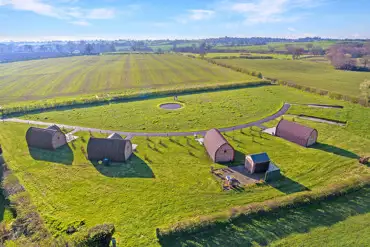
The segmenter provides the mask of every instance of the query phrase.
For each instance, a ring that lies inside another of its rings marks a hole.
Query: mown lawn
[[[85,56],[64,58],[48,59],[4,64],[0,65],[0,104],[4,104],[14,102],[36,100],[59,97],[64,97],[97,93],[121,92],[132,91],[139,92],[154,88],[179,88],[191,85],[203,85],[213,83],[241,82],[258,81],[257,77],[253,77],[195,59],[191,59],[180,55],[129,54],[123,55]]]
[[[294,82],[301,85],[313,87],[343,94],[343,95],[360,96],[360,84],[366,79],[370,79],[370,73],[366,72],[356,72],[335,70],[330,64],[299,60],[259,60],[237,59],[220,59],[219,62],[247,69],[253,71],[261,72],[264,76],[277,79]]]
[[[280,246],[293,247],[330,246],[334,247],[341,246],[367,246],[370,241],[369,233],[370,231],[370,187],[366,188],[332,200],[311,204],[297,208],[284,209],[265,215],[259,216],[241,217],[228,224],[220,224],[211,230],[180,238],[168,240],[162,243],[162,246],[238,246],[242,247],[255,246]]]
[[[281,168],[284,178],[280,181],[265,185],[248,187],[242,192],[222,192],[220,185],[211,177],[209,166],[222,167],[222,165],[212,164],[204,150],[192,137],[164,138],[134,138],[133,143],[138,144],[138,151],[127,164],[117,164],[106,167],[100,165],[95,166],[83,156],[81,146],[86,150],[86,143],[89,137],[89,133],[78,133],[82,137],[72,145],[53,153],[29,151],[24,138],[28,125],[0,122],[0,135],[5,157],[14,173],[20,179],[47,223],[52,219],[64,225],[74,221],[85,220],[88,226],[109,222],[115,223],[117,231],[116,235],[120,246],[159,246],[155,234],[155,228],[169,225],[188,218],[218,212],[234,206],[243,205],[253,202],[259,202],[297,192],[305,189],[318,190],[329,184],[338,183],[353,176],[370,173],[370,168],[358,164],[357,157],[369,151],[370,139],[363,131],[354,132],[352,128],[295,120],[319,129],[319,144],[311,148],[307,149],[280,139],[266,135],[259,136],[257,129],[246,129],[242,132],[236,131],[226,136],[238,151],[238,161],[233,164],[240,162],[240,153],[268,152],[271,159]],[[294,89],[276,86],[267,88],[258,88],[253,90],[269,90],[271,94],[284,100],[317,101],[316,96],[304,93]],[[354,105],[348,116],[348,121],[359,129],[365,131],[366,121],[352,122],[353,115],[369,114],[369,109]],[[321,103],[342,103],[321,97]],[[50,225],[47,225],[54,234],[63,234]],[[286,96],[279,96],[279,88],[284,92]]]
[[[280,86],[267,86],[263,87],[251,88],[181,96],[180,95],[179,99],[185,107],[179,110],[171,111],[160,109],[159,107],[160,103],[173,102],[173,98],[163,98],[124,103],[120,103],[88,108],[84,108],[59,111],[46,112],[39,114],[22,116],[25,119],[29,119],[48,122],[62,123],[66,124],[105,129],[127,131],[172,131],[205,130],[211,128],[229,127],[254,121],[273,114],[281,108],[284,102],[295,103],[333,103],[334,101],[328,98],[301,92],[297,90]]]

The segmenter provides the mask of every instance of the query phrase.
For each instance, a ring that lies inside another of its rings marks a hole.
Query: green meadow
[[[195,59],[191,59],[183,56],[170,54],[163,55],[145,54],[128,54],[122,55],[85,56],[65,58],[47,59],[5,64],[0,64],[0,104],[4,104],[25,101],[31,101],[61,97],[67,97],[114,92],[118,93],[135,92],[139,93],[158,88],[180,88],[194,85],[198,86],[221,83],[259,81],[253,77]]]
[[[344,95],[359,96],[361,92],[360,89],[360,84],[366,79],[370,79],[370,73],[366,72],[359,72],[335,70],[331,65],[327,63],[306,61],[302,60],[259,60],[237,59],[220,59],[219,62],[253,71],[261,72],[264,76],[281,80],[293,82],[299,85],[314,87],[319,89],[323,89],[328,91],[340,93]]]
[[[181,110],[190,111],[176,117],[167,117],[168,113],[157,108],[159,103],[169,101],[167,98],[108,105],[112,109],[105,111],[96,107],[63,111],[47,112],[26,117],[46,121],[79,124],[90,127],[116,128],[125,130],[134,127],[139,121],[133,112],[147,108],[147,117],[141,116],[147,130],[163,129],[168,124],[170,129],[177,129],[169,122],[183,122],[182,129],[188,119],[184,116],[206,107],[203,113],[205,120],[193,125],[188,129],[211,126],[207,122],[212,122],[212,127],[224,126],[228,118],[243,112],[250,115],[233,121],[250,121],[255,115],[263,116],[275,111],[283,102],[340,104],[346,107],[339,114],[328,109],[329,115],[349,122],[345,127],[295,119],[295,121],[319,129],[319,143],[311,148],[304,148],[281,139],[260,133],[257,128],[247,129],[226,133],[225,136],[238,152],[236,162],[230,165],[243,164],[243,154],[267,152],[272,160],[281,168],[283,178],[279,181],[246,187],[240,192],[233,191],[225,192],[221,190],[221,184],[214,179],[210,173],[210,167],[220,168],[225,166],[211,162],[203,147],[191,137],[161,138],[153,138],[135,137],[132,142],[139,145],[137,151],[128,163],[106,166],[94,164],[87,160],[82,151],[86,149],[89,133],[80,132],[76,133],[80,138],[72,144],[53,153],[28,148],[24,138],[29,125],[12,123],[0,123],[0,137],[4,150],[4,156],[9,166],[30,194],[32,199],[50,232],[55,236],[69,237],[57,225],[67,225],[71,222],[84,221],[88,227],[107,222],[114,223],[119,246],[167,246],[158,242],[155,233],[156,227],[164,227],[186,219],[216,213],[234,207],[281,197],[306,190],[319,191],[332,184],[339,184],[343,181],[370,173],[369,167],[358,164],[357,158],[361,155],[369,155],[370,138],[368,131],[369,108],[354,105],[280,86],[271,86],[180,97],[186,107]],[[261,245],[286,238],[287,244],[295,242],[288,237],[305,229],[300,219],[308,221],[314,217],[312,212],[304,213],[306,209],[292,209],[292,213],[284,211],[279,215],[268,215],[266,219],[252,219],[255,225],[250,225],[247,221],[226,231],[222,230],[221,240],[212,231],[203,237],[189,236],[179,242],[183,246],[211,246],[218,241],[228,241],[231,234],[233,243],[245,243],[246,239],[251,239]],[[293,106],[290,113],[295,114],[301,111],[320,116],[325,109],[310,108],[303,106]],[[273,228],[274,217],[285,218],[289,223],[289,230],[279,230],[284,223],[278,222]],[[322,231],[316,220],[310,226],[311,232]],[[265,222],[270,227],[266,231],[262,231],[258,222]],[[294,213],[302,216],[294,221],[288,217]],[[244,229],[251,230],[250,234],[239,235]],[[120,116],[117,120],[108,121],[114,114]],[[214,108],[207,108],[208,100],[214,103]],[[297,236],[303,244],[305,236]],[[310,241],[314,244],[316,240],[313,236]],[[98,117],[93,117],[97,112],[101,112]],[[158,117],[157,125],[152,123]],[[209,110],[214,114],[205,115]]]
[[[297,43],[291,42],[271,42],[266,45],[261,45],[241,46],[218,46],[214,47],[214,49],[225,50],[245,50],[251,52],[259,52],[263,51],[266,52],[270,51],[270,47],[271,47],[276,51],[287,51],[286,49],[286,45],[293,45],[299,47],[301,47],[307,49],[306,45],[310,44],[314,44],[312,45],[317,46],[324,48],[322,49],[326,49],[328,48],[336,43],[335,41],[317,41],[315,42],[301,42]]]
[[[276,113],[283,106],[284,102],[293,103],[333,103],[334,101],[328,98],[309,94],[304,94],[297,90],[280,86],[265,86],[263,87],[250,88],[209,93],[204,93],[180,96],[179,99],[184,108],[171,111],[162,109],[158,106],[162,103],[173,102],[173,98],[162,98],[122,103],[115,103],[95,107],[81,108],[57,111],[49,111],[38,114],[33,114],[22,116],[25,119],[66,124],[104,129],[126,131],[142,131],[146,132],[161,131],[191,131],[204,130],[212,128],[230,127],[258,120]]]
[[[191,235],[165,241],[162,246],[228,246],[243,247],[254,246],[295,247],[327,246],[334,247],[340,246],[344,247],[351,246],[367,246],[370,241],[369,235],[370,227],[370,188],[367,187],[360,190],[344,196],[323,202],[310,204],[300,207],[283,209],[266,215],[251,217],[242,217],[228,224],[220,224],[211,230]]]

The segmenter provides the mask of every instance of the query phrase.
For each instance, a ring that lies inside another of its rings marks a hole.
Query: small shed
[[[58,126],[54,125],[44,129],[43,128],[31,127],[29,128],[26,134],[26,140],[29,147],[39,148],[42,149],[55,150],[58,148],[67,144],[67,140],[66,136],[61,130]]]
[[[264,173],[268,170],[270,162],[270,159],[267,153],[261,153],[257,154],[247,155],[245,159],[245,167],[248,171],[248,172],[252,174],[257,173]]]
[[[113,162],[124,162],[129,159],[133,152],[132,148],[132,144],[130,140],[125,140],[118,134],[114,133],[107,138],[99,138],[91,137],[88,143],[87,150],[89,160],[97,161],[101,160],[108,159]]]
[[[281,120],[277,125],[275,135],[291,142],[295,143],[304,147],[308,147],[316,143],[317,141],[318,135],[318,131],[315,129],[299,124],[298,123],[285,120]]]
[[[282,175],[281,174],[280,168],[276,166],[273,162],[270,162],[269,168],[268,169],[265,174],[265,179],[263,179],[267,182],[275,181],[280,179]]]
[[[207,131],[204,138],[204,145],[209,155],[213,161],[213,162],[218,163],[224,163],[233,161],[235,156],[235,151],[234,149],[217,129],[212,129],[208,131]]]

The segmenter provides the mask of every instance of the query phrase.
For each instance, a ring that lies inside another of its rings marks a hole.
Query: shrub
[[[330,92],[329,95],[330,98],[339,100],[342,99],[343,99],[343,95],[339,94],[340,93]]]

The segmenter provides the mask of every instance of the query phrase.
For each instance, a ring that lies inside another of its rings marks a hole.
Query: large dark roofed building
[[[61,131],[59,127],[55,126],[49,126],[51,127],[45,129],[34,127],[30,127],[27,132],[26,135],[26,140],[29,147],[38,148],[43,149],[54,150],[68,143],[65,134]]]
[[[308,147],[316,143],[318,135],[318,131],[315,129],[299,124],[295,122],[291,122],[286,120],[282,120],[277,124],[275,135],[289,141],[305,147]]]
[[[132,144],[130,140],[125,140],[119,135],[115,133],[111,135],[107,138],[99,138],[91,137],[88,143],[87,151],[89,160],[97,161],[101,160],[108,159],[113,162],[124,162],[129,159],[132,153]]]
[[[233,148],[224,137],[217,129],[211,129],[205,134],[204,141],[204,145],[209,155],[214,162],[219,163],[223,163],[233,161],[234,159],[235,152]]]

